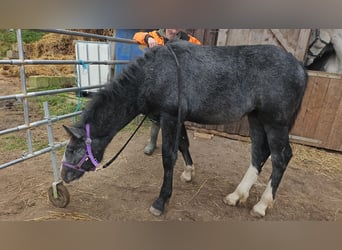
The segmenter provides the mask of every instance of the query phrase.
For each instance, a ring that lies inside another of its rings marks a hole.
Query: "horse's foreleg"
[[[193,165],[193,163],[189,150],[189,141],[185,126],[183,123],[182,127],[181,134],[179,141],[179,149],[181,152],[183,156],[183,158],[185,162],[185,167],[183,172],[181,175],[181,180],[184,182],[190,182],[195,175],[195,169]]]
[[[153,203],[149,211],[154,215],[158,216],[162,214],[165,209],[165,205],[170,198],[172,194],[173,174],[173,170],[177,157],[177,149],[175,149],[176,137],[176,122],[168,120],[168,122],[161,118],[162,136],[162,157],[164,173],[163,182],[160,192],[159,196]]]

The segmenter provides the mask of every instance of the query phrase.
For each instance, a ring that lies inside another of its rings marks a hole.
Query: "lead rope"
[[[141,127],[147,116],[145,115],[144,117],[135,130],[126,142],[122,147],[116,154],[116,155],[109,160],[106,164],[104,164],[102,168],[105,168],[109,166],[112,162],[116,160],[116,159],[125,148],[127,145],[131,140],[134,136],[140,127]]]
[[[171,53],[175,60],[177,68],[177,76],[178,82],[177,80],[178,86],[178,112],[177,121],[176,140],[175,145],[174,152],[177,152],[178,150],[180,135],[182,122],[181,121],[181,98],[181,85],[182,81],[181,76],[180,65],[177,57],[175,53],[169,44],[164,45],[167,47],[170,53]]]

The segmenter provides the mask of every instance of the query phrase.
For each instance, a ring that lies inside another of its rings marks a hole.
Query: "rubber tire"
[[[57,187],[57,191],[58,197],[56,200],[53,195],[53,190],[52,185],[48,190],[48,196],[50,201],[55,207],[64,208],[69,204],[70,200],[70,196],[68,191],[66,187],[62,184],[58,184]]]

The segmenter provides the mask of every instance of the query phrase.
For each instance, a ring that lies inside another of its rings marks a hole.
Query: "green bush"
[[[5,56],[7,51],[12,49],[12,45],[17,43],[17,41],[16,30],[12,29],[0,29],[0,56],[1,58]],[[37,41],[45,34],[44,32],[40,32],[29,30],[22,30],[22,39],[24,43],[29,43]]]
[[[24,43],[29,43],[37,41],[45,34],[44,32],[40,32],[29,30],[22,30],[22,39]],[[8,43],[12,44],[17,42],[16,32],[17,31],[12,29],[10,30],[6,29],[8,30],[1,29],[0,32],[0,41],[5,42],[3,43]]]

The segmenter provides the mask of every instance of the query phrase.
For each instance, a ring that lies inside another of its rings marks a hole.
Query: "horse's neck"
[[[328,34],[330,35],[331,41],[333,45],[337,55],[340,56],[342,55],[342,29],[327,29]]]
[[[337,73],[341,74],[342,72],[342,65],[341,60],[342,58],[338,58],[337,55],[334,55],[329,58],[324,67],[324,71],[332,73]]]
[[[111,93],[110,87],[99,93],[99,95],[95,96],[84,118],[84,123],[90,123],[93,128],[94,136],[103,137],[109,137],[111,138],[126,125],[135,117],[139,114],[139,111],[137,103],[137,97],[136,88],[126,89],[121,90],[120,92],[115,94]]]
[[[342,71],[342,29],[328,29],[327,31],[330,35],[332,44],[333,44],[336,55],[335,54],[334,58],[331,58],[330,65],[330,67],[328,63],[326,70],[332,72],[341,73]]]

